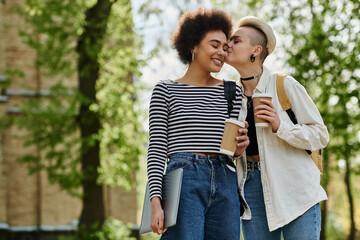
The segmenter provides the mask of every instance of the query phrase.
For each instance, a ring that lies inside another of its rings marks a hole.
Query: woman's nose
[[[223,55],[227,54],[228,53],[224,50],[226,49],[220,48],[219,47],[220,52],[219,53]]]

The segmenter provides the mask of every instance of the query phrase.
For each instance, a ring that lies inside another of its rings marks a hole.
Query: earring
[[[192,53],[192,59],[190,60],[194,61],[194,52],[192,50],[191,55]]]
[[[253,62],[255,61],[255,57],[253,53],[250,57],[250,61]]]

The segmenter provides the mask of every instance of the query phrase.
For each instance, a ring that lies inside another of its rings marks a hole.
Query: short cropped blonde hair
[[[263,20],[259,18],[252,16],[248,16],[243,18],[239,21],[238,27],[244,27],[242,26],[252,27],[264,34],[266,38],[266,49],[264,58],[266,58],[266,56],[271,54],[274,50],[276,45],[276,38],[273,31],[271,26]]]

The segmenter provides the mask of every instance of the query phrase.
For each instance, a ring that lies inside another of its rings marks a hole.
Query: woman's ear
[[[263,50],[261,45],[258,45],[254,48],[253,53],[256,58],[256,56],[260,56],[261,52],[262,54],[262,50]]]
[[[192,53],[193,51],[195,55],[196,54],[198,50],[198,46],[194,46],[192,50],[191,51]]]

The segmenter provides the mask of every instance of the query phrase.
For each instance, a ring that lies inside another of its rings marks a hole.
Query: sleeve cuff
[[[280,138],[284,140],[286,140],[286,136],[288,136],[288,134],[289,130],[287,129],[290,129],[289,123],[288,123],[284,121],[280,121],[280,125],[276,133],[276,135]]]

